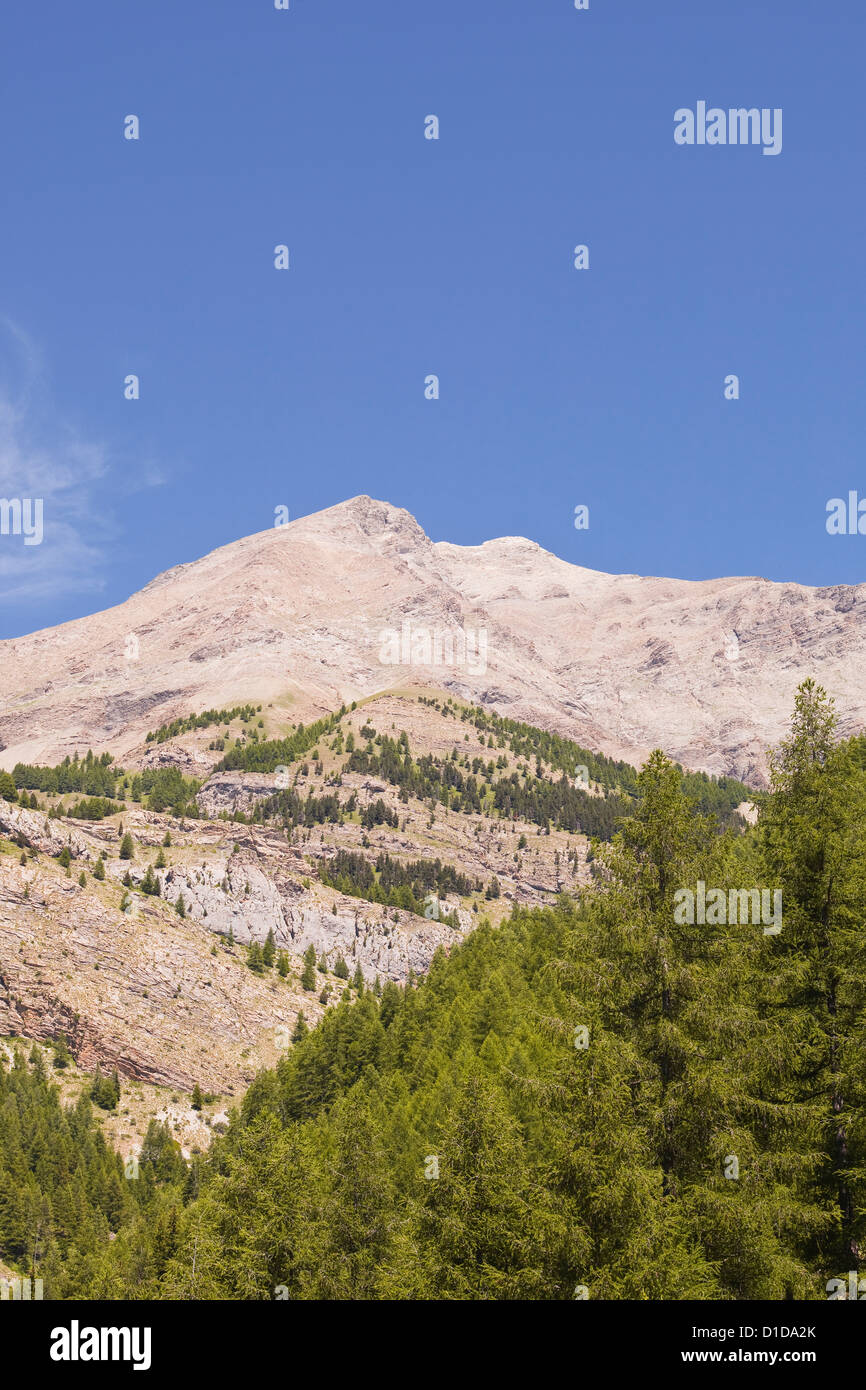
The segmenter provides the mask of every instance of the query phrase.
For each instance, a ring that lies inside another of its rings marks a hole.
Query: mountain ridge
[[[180,715],[249,698],[273,704],[295,722],[401,685],[433,686],[567,735],[612,757],[638,763],[657,745],[688,767],[762,783],[767,779],[765,750],[781,737],[795,688],[804,676],[817,676],[837,698],[843,732],[856,732],[866,721],[860,674],[866,668],[865,585],[812,587],[754,577],[685,580],[598,571],[570,563],[525,537],[498,537],[472,547],[431,540],[408,510],[362,495],[292,522],[239,539],[164,571],[118,606],[0,643],[0,767],[20,760],[53,762],[89,745],[135,760],[148,730]],[[383,633],[402,633],[407,630],[475,638],[484,633],[484,660],[415,660],[383,661]]]

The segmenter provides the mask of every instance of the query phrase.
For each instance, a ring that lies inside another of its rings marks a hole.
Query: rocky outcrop
[[[273,795],[277,790],[274,774],[255,774],[240,772],[223,772],[212,775],[199,794],[198,803],[207,816],[218,817],[223,811],[229,815],[237,811],[247,813],[256,802]]]
[[[92,845],[83,835],[63,821],[50,819],[40,812],[28,810],[0,799],[0,833],[19,845],[55,857],[68,847],[72,858],[90,858],[92,853]]]
[[[197,1082],[216,1093],[234,1092],[248,1082],[260,1066],[275,1059],[282,1039],[288,1037],[301,1006],[311,1022],[322,1012],[316,1001],[272,974],[260,978],[245,968],[242,953],[212,952],[214,938],[198,923],[179,920],[161,901],[142,900],[135,915],[121,913],[115,888],[90,882],[84,889],[54,864],[21,865],[10,855],[0,855],[0,1033],[46,1040],[64,1034],[77,1063],[88,1071],[100,1066],[140,1080],[189,1089]]]
[[[307,889],[289,872],[308,873],[309,868],[298,853],[286,845],[280,863],[273,855],[258,857],[261,847],[254,837],[253,846],[212,856],[204,863],[186,868],[172,867],[159,873],[164,901],[174,906],[182,896],[187,914],[212,932],[246,946],[252,940],[262,944],[271,932],[276,946],[302,956],[311,943],[332,968],[341,955],[353,969],[359,964],[365,979],[372,983],[377,975],[403,982],[411,970],[417,975],[426,970],[438,946],[448,947],[473,926],[471,914],[460,910],[461,928],[450,927],[443,922],[349,898],[316,884]],[[109,874],[118,882],[129,866],[118,862],[109,866]],[[133,868],[133,884],[141,882],[144,869]],[[444,914],[458,909],[445,901],[440,911]]]

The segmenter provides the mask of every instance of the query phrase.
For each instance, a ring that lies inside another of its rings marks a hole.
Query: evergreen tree
[[[543,1194],[531,1184],[523,1141],[517,1123],[491,1080],[472,1068],[446,1112],[425,1159],[417,1234],[426,1251],[433,1297],[448,1299],[514,1299],[550,1296],[553,1291],[544,1270],[544,1243],[547,1227],[543,1210]]]
[[[325,1246],[319,1261],[315,1289],[319,1298],[359,1301],[380,1298],[384,1271],[396,1250],[394,1236],[396,1225],[394,1214],[395,1196],[388,1174],[387,1155],[367,1102],[355,1090],[336,1104],[333,1126],[335,1153],[329,1174],[328,1191],[321,1210]]]
[[[158,877],[150,866],[148,866],[140,884],[141,891],[145,894],[151,896],[161,896],[161,885]]]
[[[111,1077],[104,1077],[101,1072],[98,1066],[90,1087],[90,1100],[102,1109],[110,1111],[116,1109],[120,1096],[120,1085],[117,1070],[113,1072]]]
[[[301,977],[301,986],[306,991],[311,991],[315,989],[316,983],[316,954],[314,946],[311,943],[304,955],[304,968]]]
[[[778,1148],[783,1148],[803,1201],[810,1201],[811,1222],[801,1222],[800,1253],[807,1259],[816,1257],[826,1278],[862,1267],[866,1253],[866,1033],[863,1021],[866,1002],[866,961],[862,948],[863,905],[866,886],[866,850],[861,829],[866,817],[866,739],[838,743],[836,710],[823,688],[808,679],[797,692],[790,736],[770,756],[772,796],[761,806],[762,850],[773,882],[783,893],[782,931],[766,944],[771,970],[762,975],[761,1003],[769,1024],[764,1056],[773,1056],[775,1077],[762,1073],[764,1087],[796,1109],[799,1118],[796,1151],[792,1153],[787,1126],[773,1135]]]

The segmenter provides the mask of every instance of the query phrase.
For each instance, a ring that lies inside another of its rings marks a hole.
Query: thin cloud
[[[40,354],[30,338],[16,325],[0,317],[0,499],[42,499],[43,535],[40,544],[26,544],[23,535],[0,534],[0,605],[25,604],[47,600],[59,593],[96,593],[105,587],[106,550],[120,532],[108,506],[106,481],[110,470],[105,446],[82,439],[72,424],[58,419],[48,403]]]
[[[78,439],[67,426],[57,425],[54,440],[44,440],[45,427],[36,428],[31,411],[0,393],[0,498],[42,499],[43,533],[41,544],[27,545],[22,535],[0,534],[0,603],[45,599],[58,592],[95,592],[103,587],[104,550],[99,543],[112,530],[96,487],[108,470],[103,448]]]

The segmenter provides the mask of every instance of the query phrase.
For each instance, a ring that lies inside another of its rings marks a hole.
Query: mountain
[[[604,845],[627,815],[632,836],[646,834],[646,787],[658,786],[653,844],[665,855],[674,810],[677,845],[693,846],[670,882],[753,882],[757,853],[780,852],[776,839],[754,835],[736,813],[765,804],[744,781],[703,772],[741,770],[756,785],[765,777],[766,746],[786,734],[797,683],[815,673],[839,701],[843,733],[860,728],[861,589],[812,590],[751,579],[697,583],[601,574],[569,565],[525,539],[501,539],[470,548],[432,542],[407,512],[363,498],[234,544],[164,574],[118,608],[0,645],[0,871],[0,1057],[13,1058],[8,1088],[29,1115],[31,1089],[48,1116],[51,1099],[39,1076],[59,1071],[66,1102],[93,1094],[91,1119],[128,1165],[175,1153],[174,1178],[195,1193],[199,1155],[225,1127],[240,1095],[247,1120],[285,1085],[285,1114],[319,1123],[317,1106],[382,1066],[384,1109],[424,1078],[428,1105],[440,1103],[443,1067],[475,1065],[516,1079],[537,1064],[556,1009],[568,1001],[559,984],[565,938],[586,913],[573,965],[623,1033],[601,1056],[602,1109],[640,1091],[632,1071],[609,1063],[658,1030],[644,1028],[643,1002],[663,997],[651,975],[667,903],[652,922],[623,839],[609,858]],[[855,841],[866,754],[854,739],[835,792]],[[721,1015],[696,1010],[698,976],[676,973],[697,1058]],[[493,1147],[524,1114],[523,1091],[508,1082],[488,1121]],[[612,968],[647,961],[634,1018],[621,1009],[634,981],[608,997]],[[418,1188],[412,1154],[432,1152],[421,1112],[398,1166]],[[635,765],[657,744],[695,770],[680,775],[658,754],[640,780]],[[809,684],[800,691],[801,717],[821,728],[822,700]],[[106,1216],[117,1235],[126,1208],[117,1174]],[[621,913],[622,944],[585,966],[612,941],[605,902]],[[0,1255],[26,1265],[18,1240],[0,1227]],[[417,1034],[416,998],[438,1018],[433,1036]],[[682,1111],[700,1113],[703,1079],[691,1081]],[[467,1081],[467,1113],[484,1112],[487,1096]],[[854,896],[863,880],[858,860],[845,881]],[[736,833],[717,837],[695,808]],[[727,1153],[733,1111],[718,1133]],[[639,952],[631,944],[637,924],[648,934]],[[723,1045],[718,1074],[731,1074]]]
[[[762,784],[766,776],[765,749],[781,737],[798,682],[815,675],[835,695],[843,732],[854,732],[866,723],[866,585],[815,588],[748,577],[695,581],[605,574],[568,563],[524,538],[499,538],[471,548],[431,540],[407,511],[361,496],[306,518],[245,538],[167,571],[116,608],[0,644],[0,764],[10,770],[17,761],[51,763],[86,747],[109,750],[129,766],[144,765],[147,733],[179,716],[244,700],[264,703],[293,723],[390,689],[432,687],[574,738],[583,745],[636,764],[658,745],[686,766]]]

